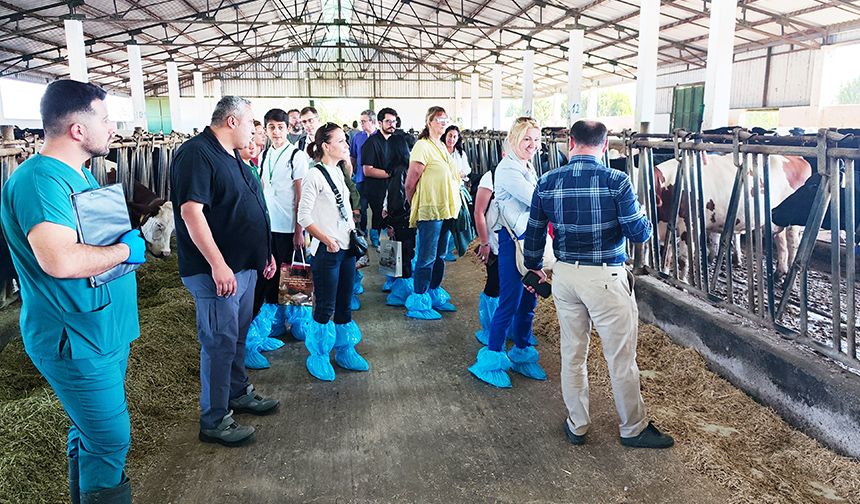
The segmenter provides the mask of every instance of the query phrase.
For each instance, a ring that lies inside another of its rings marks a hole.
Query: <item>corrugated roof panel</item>
[[[812,71],[797,71],[801,69],[811,70],[814,64],[814,57],[812,51],[799,51],[797,52],[772,56],[768,90],[768,101],[767,106],[803,106],[809,104],[812,87]]]

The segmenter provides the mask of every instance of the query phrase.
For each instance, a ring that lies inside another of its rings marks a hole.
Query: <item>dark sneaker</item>
[[[265,398],[255,393],[253,385],[248,385],[245,394],[229,401],[229,407],[236,413],[248,413],[256,415],[267,415],[273,413],[278,409],[279,401],[275,399]]]
[[[646,428],[637,436],[628,438],[622,437],[620,439],[621,444],[628,447],[637,448],[642,448],[663,449],[668,448],[674,445],[674,441],[671,436],[664,434],[655,427],[652,422],[649,422]]]
[[[198,437],[200,441],[210,443],[217,443],[225,446],[232,447],[241,446],[249,443],[254,440],[254,434],[255,430],[253,426],[242,426],[235,422],[232,417],[233,413],[231,410],[222,420],[220,424],[213,429],[200,429]]]
[[[581,445],[585,444],[585,435],[578,435],[573,433],[569,426],[567,419],[564,422],[564,431],[569,442],[574,445]]]

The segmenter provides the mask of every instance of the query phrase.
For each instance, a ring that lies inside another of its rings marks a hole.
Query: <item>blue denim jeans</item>
[[[333,253],[329,252],[321,243],[311,263],[311,270],[313,275],[314,293],[313,319],[320,324],[325,324],[333,318],[335,324],[345,324],[351,321],[351,304],[356,266],[356,258],[343,250]]]
[[[244,363],[246,347],[245,342],[253,316],[253,305],[257,270],[243,270],[235,273],[237,288],[235,295],[227,297],[217,296],[215,284],[210,274],[193,275],[180,279],[195,299],[198,336],[201,345],[200,362],[201,395],[200,400],[201,411],[200,424],[202,429],[215,428],[229,411],[229,400],[244,394],[249,383]]]
[[[498,231],[499,241],[498,270],[499,280],[499,305],[494,314],[490,331],[488,348],[492,351],[498,351],[502,350],[509,328],[515,344],[518,348],[526,348],[529,344],[529,332],[532,326],[537,299],[535,295],[529,292],[522,283],[522,278],[516,264],[516,245],[506,230]]]
[[[444,274],[445,266],[444,257],[447,253],[449,231],[453,224],[453,219],[444,220],[419,221],[417,226],[416,265],[413,275],[414,283],[414,293],[422,294],[441,285]]]

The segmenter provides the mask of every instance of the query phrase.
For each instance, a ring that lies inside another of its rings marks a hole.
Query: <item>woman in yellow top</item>
[[[450,121],[443,107],[434,106],[428,110],[424,128],[411,152],[406,181],[406,197],[411,202],[410,227],[417,227],[416,264],[413,274],[414,292],[406,299],[407,317],[430,320],[442,318],[438,311],[457,311],[449,301],[451,296],[441,287],[445,267],[443,258],[447,252],[448,234],[460,212],[460,177],[454,161],[441,138]]]

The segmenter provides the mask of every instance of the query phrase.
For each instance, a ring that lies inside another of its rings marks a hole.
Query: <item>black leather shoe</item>
[[[564,422],[564,431],[569,442],[574,445],[581,445],[585,444],[585,435],[577,435],[573,433],[568,424],[567,419]]]
[[[637,436],[628,438],[622,437],[620,439],[621,444],[628,447],[637,448],[642,448],[663,449],[668,448],[674,445],[674,441],[671,436],[664,434],[655,427],[652,422],[649,422],[646,428]]]

